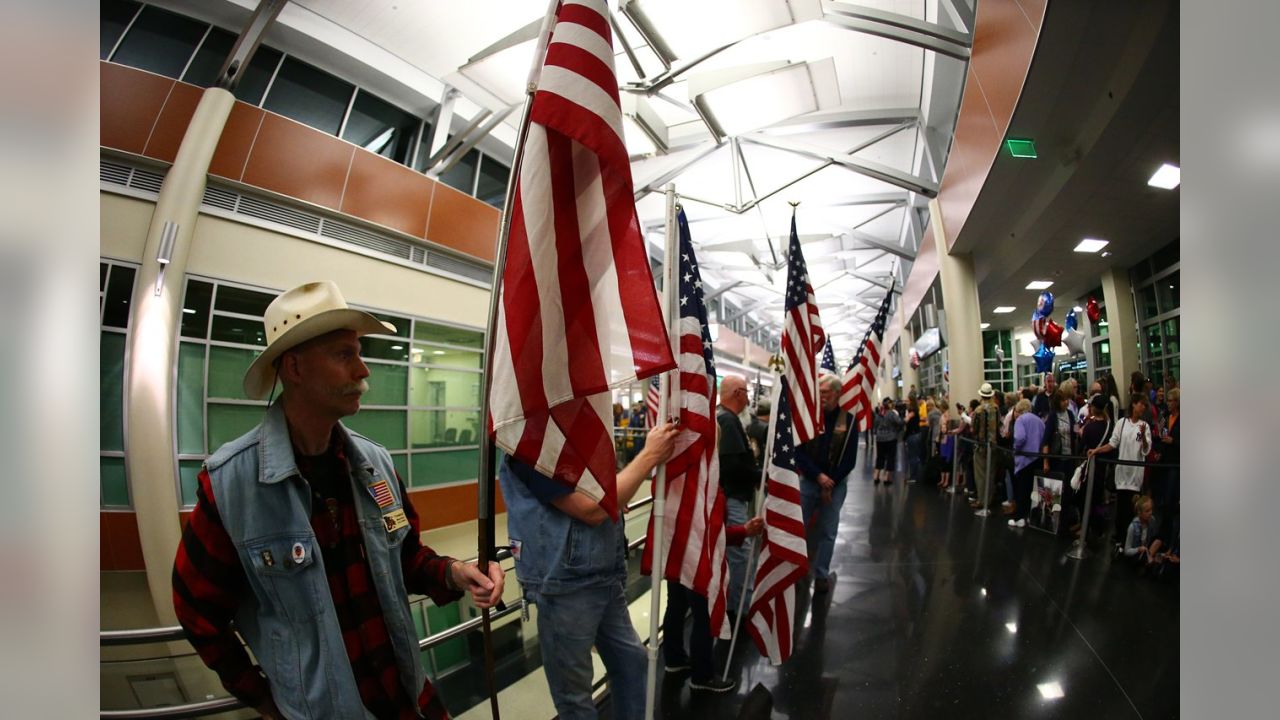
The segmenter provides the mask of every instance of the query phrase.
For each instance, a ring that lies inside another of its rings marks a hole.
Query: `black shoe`
[[[700,680],[691,680],[690,685],[691,689],[720,693],[725,693],[733,691],[736,687],[736,681],[732,680],[726,680],[719,677],[712,677],[712,678]]]
[[[691,665],[689,659],[681,659],[683,660],[671,661],[667,661],[665,664],[665,670],[670,673],[685,672],[691,670]]]

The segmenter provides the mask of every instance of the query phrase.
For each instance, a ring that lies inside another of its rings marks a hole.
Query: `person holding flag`
[[[796,448],[795,462],[801,477],[800,485],[804,523],[808,531],[809,556],[815,578],[814,592],[820,594],[829,591],[833,576],[830,569],[841,509],[847,492],[847,477],[857,464],[857,442],[847,442],[853,429],[853,417],[838,405],[841,382],[836,375],[823,373],[819,379],[822,420],[822,430],[814,439]]]

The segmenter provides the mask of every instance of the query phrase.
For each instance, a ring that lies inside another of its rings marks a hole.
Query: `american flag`
[[[713,634],[726,639],[731,635],[726,613],[727,583],[725,551],[724,496],[719,483],[715,389],[716,373],[700,275],[685,216],[682,210],[676,215],[679,231],[678,327],[680,348],[679,370],[671,379],[672,404],[679,409],[680,429],[672,456],[667,465],[666,507],[663,528],[663,547],[668,549],[663,577],[676,582],[707,598]],[[652,570],[653,524],[651,516],[641,569],[646,574]]]
[[[817,364],[818,352],[825,342],[825,335],[797,233],[794,214],[792,218],[788,260],[788,274],[785,301],[786,315],[781,343],[781,352],[785,359],[786,392],[790,395],[788,405],[795,410],[793,424],[796,442],[802,444],[815,438],[822,430],[822,415],[819,397]]]
[[[771,457],[767,470],[767,495],[764,505],[765,539],[759,559],[749,617],[749,629],[761,654],[767,656],[774,665],[784,662],[791,655],[793,634],[792,625],[795,603],[795,583],[808,574],[807,547],[801,509],[800,482],[796,467],[786,378],[782,378],[783,390],[779,395]]]
[[[834,374],[837,370],[836,363],[830,340],[824,344],[822,359],[820,365],[820,370],[825,370]]]
[[[839,401],[842,409],[853,414],[857,419],[859,431],[866,432],[871,426],[873,417],[874,405],[872,394],[877,382],[877,374],[881,361],[881,348],[889,309],[893,294],[893,283],[886,294],[875,319],[856,355],[842,379],[841,397]]]
[[[657,427],[657,421],[659,409],[660,389],[660,377],[654,376],[648,385],[646,396],[646,413],[647,427],[652,428]]]
[[[624,140],[608,13],[604,0],[566,0],[559,6],[535,92],[515,190],[495,338],[490,422],[496,445],[564,484],[577,487],[616,519],[618,514],[610,389],[675,367],[634,205],[632,177]]]

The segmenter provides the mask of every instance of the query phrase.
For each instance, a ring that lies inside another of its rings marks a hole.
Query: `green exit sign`
[[[1012,157],[1019,158],[1036,158],[1037,156],[1034,141],[1030,139],[1020,139],[1006,138],[1005,145]]]

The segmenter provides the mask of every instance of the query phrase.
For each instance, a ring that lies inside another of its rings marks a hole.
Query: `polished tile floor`
[[[1004,517],[976,518],[960,496],[941,494],[934,487],[898,481],[891,489],[871,486],[869,468],[855,470],[843,511],[833,566],[837,579],[830,592],[813,598],[807,585],[797,594],[796,652],[788,662],[775,668],[759,655],[745,630],[735,652],[732,674],[740,679],[737,690],[729,694],[691,693],[682,675],[663,678],[660,718],[736,718],[750,690],[759,684],[772,693],[774,718],[1172,718],[1178,716],[1179,602],[1177,582],[1140,577],[1099,548],[1084,562],[1064,558],[1067,542],[1036,530],[1007,528]],[[727,642],[716,647],[721,658],[728,656]]]

